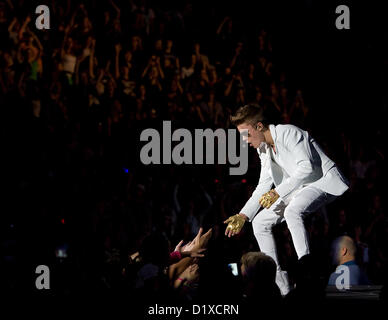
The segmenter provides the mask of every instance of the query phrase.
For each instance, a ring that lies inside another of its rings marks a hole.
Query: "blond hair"
[[[230,117],[230,120],[233,125],[238,126],[244,123],[247,124],[254,126],[255,125],[259,122],[262,122],[264,127],[268,128],[268,119],[266,115],[265,108],[256,104],[249,104],[239,108],[235,113],[235,114]]]

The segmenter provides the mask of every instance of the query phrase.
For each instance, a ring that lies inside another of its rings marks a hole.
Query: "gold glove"
[[[238,234],[241,230],[244,225],[245,221],[245,219],[242,215],[238,214],[235,215],[230,217],[223,223],[228,223],[228,227],[227,225],[226,231],[231,230],[233,233]]]
[[[259,201],[260,205],[267,209],[271,207],[271,206],[279,197],[278,193],[273,189],[268,192],[262,195],[262,196]]]

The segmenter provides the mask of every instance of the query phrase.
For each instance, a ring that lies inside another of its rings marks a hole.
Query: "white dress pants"
[[[309,249],[308,236],[304,226],[303,217],[305,213],[313,212],[320,208],[321,206],[334,200],[336,196],[330,195],[319,189],[311,186],[307,186],[293,192],[286,200],[280,198],[268,209],[261,210],[254,218],[252,222],[253,230],[261,251],[273,258],[277,265],[277,271],[281,272],[278,260],[275,243],[272,231],[273,226],[285,220],[289,229],[296,252],[299,259],[305,255],[310,253]]]

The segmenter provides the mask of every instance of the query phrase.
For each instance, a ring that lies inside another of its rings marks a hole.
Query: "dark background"
[[[243,40],[265,28],[271,36],[273,47],[273,59],[277,61],[277,68],[284,70],[292,87],[303,89],[305,100],[311,111],[311,129],[317,139],[330,145],[334,156],[341,151],[342,142],[339,138],[340,131],[347,133],[356,147],[359,142],[368,145],[370,149],[385,150],[385,141],[387,97],[387,47],[388,25],[387,12],[379,1],[192,1],[193,15],[187,26],[187,33],[176,36],[177,50],[183,53],[191,50],[193,40],[200,40],[202,51],[210,56],[215,49],[209,30],[214,30],[225,15],[232,16],[238,33]],[[31,148],[31,139],[41,134],[30,127],[18,110],[18,101],[8,98],[3,104],[1,122],[1,157],[3,164],[1,168],[1,221],[3,242],[12,244],[3,246],[3,256],[8,256],[10,250],[15,257],[15,264],[9,269],[6,264],[1,275],[2,281],[12,287],[33,292],[35,278],[34,267],[39,264],[55,265],[54,269],[56,273],[53,284],[71,293],[75,285],[69,289],[66,282],[70,277],[75,284],[78,280],[87,288],[97,277],[94,273],[98,274],[93,265],[102,243],[96,243],[84,230],[88,229],[89,223],[83,213],[88,210],[88,203],[97,202],[112,191],[103,189],[96,193],[89,193],[86,198],[80,190],[68,190],[66,179],[78,179],[77,173],[66,167],[59,178],[53,178],[46,175],[50,165],[50,158],[42,165],[39,161],[33,161],[36,149]],[[79,255],[84,258],[59,264],[53,255],[54,243],[60,238],[71,244],[70,254]],[[350,30],[336,30],[335,25],[335,7],[341,3],[350,7]],[[20,10],[15,14],[23,17],[28,11],[34,16],[35,3],[44,5],[45,1],[21,1]],[[147,4],[165,10],[182,7],[181,1],[148,1]],[[149,172],[168,181],[169,176],[168,169],[143,168],[141,172]],[[50,31],[36,31],[38,36],[56,31],[57,21],[52,17]],[[54,148],[63,142],[54,139],[49,145]],[[193,169],[189,175],[194,175],[197,169]],[[113,181],[126,180],[125,176]],[[255,178],[251,170],[249,176]],[[61,272],[66,275],[61,279]],[[66,224],[60,222],[65,218]]]

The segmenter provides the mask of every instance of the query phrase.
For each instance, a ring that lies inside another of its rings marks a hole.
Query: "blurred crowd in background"
[[[145,166],[139,161],[140,133],[144,128],[160,128],[163,120],[171,120],[174,128],[231,128],[228,116],[240,106],[249,103],[262,104],[273,110],[274,122],[294,124],[310,132],[350,180],[350,190],[338,200],[306,218],[312,251],[316,256],[318,276],[324,283],[335,268],[331,247],[333,239],[348,234],[357,244],[357,262],[373,284],[383,284],[388,260],[388,220],[383,189],[385,147],[380,129],[368,133],[373,143],[343,128],[330,131],[330,123],[322,126],[314,97],[305,90],[305,85],[285,67],[276,37],[259,21],[252,21],[249,30],[232,14],[204,4],[197,6],[191,1],[163,4],[156,1],[54,1],[46,3],[50,7],[51,30],[36,30],[34,8],[29,11],[27,1],[0,1],[0,91],[4,158],[9,165],[2,168],[5,188],[1,221],[1,247],[2,287],[14,289],[32,287],[33,271],[22,277],[25,266],[44,264],[54,266],[53,287],[71,293],[80,288],[134,290],[145,289],[144,279],[154,276],[166,266],[170,265],[170,288],[178,288],[180,298],[195,297],[193,283],[202,284],[202,293],[208,292],[209,281],[217,282],[223,276],[234,281],[227,268],[227,263],[238,262],[245,253],[260,251],[248,224],[236,238],[225,239],[223,221],[239,211],[257,184],[260,170],[259,158],[252,149],[249,154],[249,170],[245,176],[229,176],[227,165],[177,166],[173,165]],[[182,269],[192,285],[174,284],[180,274],[165,260],[181,240],[186,243],[196,239],[200,227],[212,231],[205,257],[185,257],[191,261]],[[298,281],[298,263],[287,226],[283,224],[275,227],[281,265],[289,271],[292,284]],[[153,281],[151,292],[157,292],[164,284]],[[144,268],[150,261],[161,269]],[[142,259],[130,258],[137,251]]]

